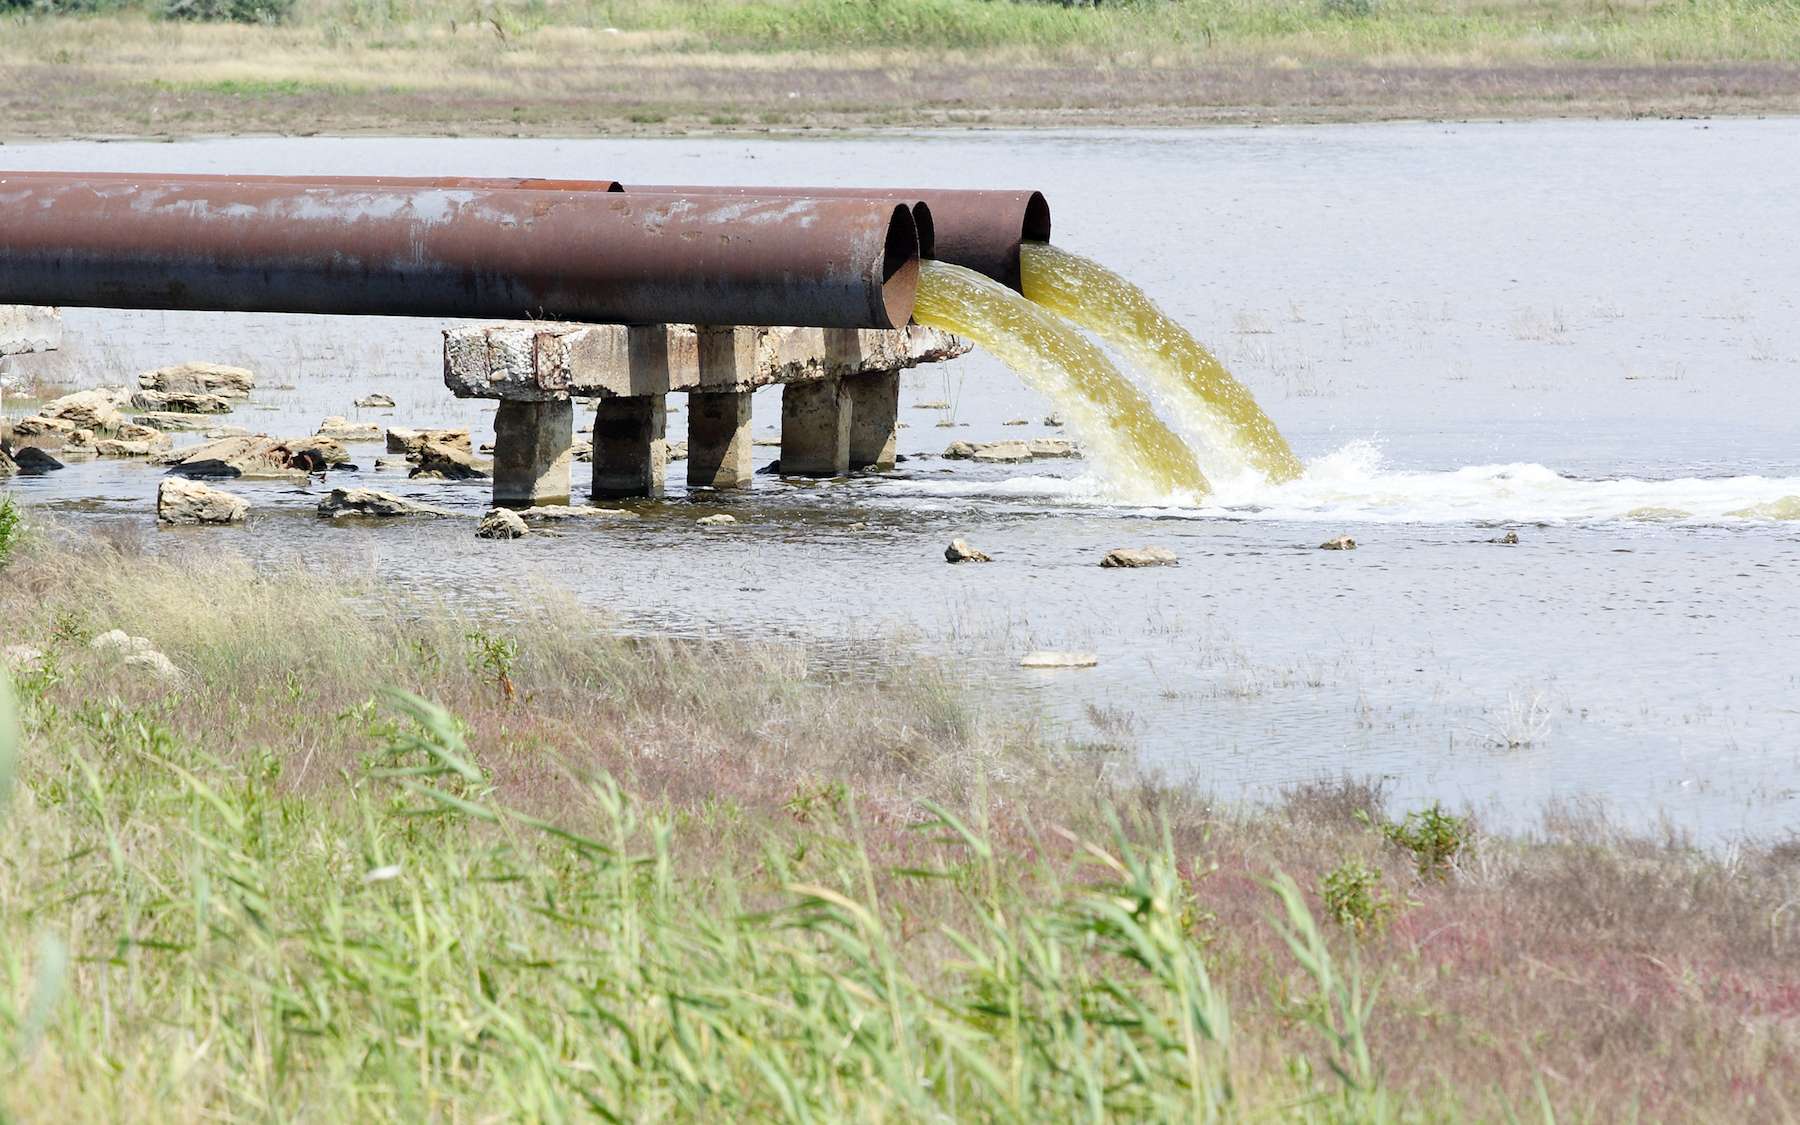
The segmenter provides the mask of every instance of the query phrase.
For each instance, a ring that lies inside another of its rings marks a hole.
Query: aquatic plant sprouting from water
[[[1304,469],[1285,439],[1251,394],[1208,349],[1165,313],[1140,288],[1095,262],[1044,243],[1026,243],[1022,248],[1023,293],[1029,300],[1052,310],[1107,340],[1152,378],[1184,427],[1278,483],[1298,478]]]
[[[1210,487],[1191,450],[1158,416],[1149,401],[1122,375],[1100,349],[1058,317],[1030,303],[1002,285],[968,269],[937,261],[923,261],[914,318],[920,323],[939,327],[971,338],[1017,373],[1030,387],[1051,399],[1070,425],[1080,432],[1086,452],[1113,486],[1161,500],[1173,497],[1191,499],[1206,495]]]

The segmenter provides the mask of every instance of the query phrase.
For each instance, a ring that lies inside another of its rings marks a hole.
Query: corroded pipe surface
[[[634,324],[671,322],[859,328],[899,328],[909,321],[918,274],[918,240],[911,208],[856,198],[681,197],[646,193],[423,187],[305,186],[285,182],[13,179],[0,174],[0,302],[73,306],[568,320]]]
[[[932,245],[922,248],[923,255],[976,270],[1018,291],[1021,287],[1020,245],[1022,241],[1048,242],[1052,233],[1049,205],[1040,191],[1000,191],[866,188],[683,186],[624,187],[627,194],[638,192],[672,193],[699,197],[709,195],[822,198],[867,198],[926,205],[935,231]]]
[[[576,191],[623,192],[623,186],[615,181],[532,177],[442,177],[189,173],[148,173],[27,170],[0,172],[0,186],[18,180],[53,180],[99,184],[124,182],[282,184],[331,187],[522,189]]]

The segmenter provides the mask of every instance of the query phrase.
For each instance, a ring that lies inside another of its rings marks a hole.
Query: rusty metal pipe
[[[9,180],[33,179],[75,180],[93,183],[140,182],[148,176],[159,182],[200,183],[284,183],[314,186],[425,187],[623,192],[625,188],[618,181],[545,178],[346,176],[210,173],[146,173],[34,171],[0,172],[0,186]],[[912,204],[920,245],[920,257],[934,258],[934,226],[929,207],[916,200]],[[854,193],[832,191],[832,198],[852,197]],[[757,194],[756,189],[730,190],[732,194]],[[723,190],[707,189],[696,194],[726,194]],[[792,193],[782,189],[773,189],[776,195],[785,197]],[[900,194],[892,196],[900,202]]]
[[[675,322],[892,329],[908,323],[917,284],[917,232],[910,207],[853,198],[682,197],[647,193],[297,185],[288,183],[16,180],[0,174],[0,303],[105,307],[493,318],[546,318],[613,323]]]
[[[615,181],[534,177],[441,177],[200,173],[146,173],[25,170],[0,172],[0,185],[17,180],[77,181],[98,184],[125,182],[281,184],[335,187],[519,189],[541,190],[622,192],[625,187]]]
[[[1052,231],[1049,205],[1041,192],[1029,190],[1008,191],[863,188],[684,186],[626,186],[627,194],[638,192],[672,193],[698,197],[712,195],[824,198],[868,198],[926,205],[935,229],[932,246],[921,254],[974,269],[1018,291],[1021,287],[1020,243],[1024,241],[1049,242]]]

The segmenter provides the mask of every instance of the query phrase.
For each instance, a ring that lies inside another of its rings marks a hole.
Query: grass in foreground
[[[1800,855],[1790,847],[1712,856],[1569,819],[1541,840],[1484,838],[1439,809],[1389,819],[1377,790],[1348,783],[1300,787],[1277,809],[1234,810],[1147,780],[1107,784],[1093,757],[1045,745],[1027,725],[995,720],[935,671],[852,678],[817,673],[796,650],[626,639],[547,593],[504,618],[465,615],[335,575],[269,574],[172,535],[164,558],[125,544],[33,531],[0,572],[0,643],[42,649],[16,669],[19,743],[0,710],[0,791],[11,779],[0,862],[0,1110],[26,1120],[356,1119],[1286,1119],[1779,1120],[1796,1112],[1800,979],[1793,962]],[[113,627],[150,638],[183,672],[173,685],[101,657],[88,641]]]

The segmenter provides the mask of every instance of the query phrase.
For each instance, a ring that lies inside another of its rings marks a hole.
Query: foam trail
[[[1156,414],[1148,399],[1121,375],[1100,349],[1060,319],[985,276],[948,263],[923,260],[914,315],[916,321],[967,337],[1002,361],[1035,390],[1052,400],[1082,440],[1084,452],[1114,492],[1138,502],[1193,504],[1211,488],[1192,452]]]
[[[1024,296],[1093,332],[1117,348],[1153,379],[1159,392],[1185,430],[1202,441],[1209,451],[1232,459],[1231,465],[1208,465],[1215,476],[1223,469],[1246,464],[1274,482],[1298,479],[1304,468],[1276,427],[1249,392],[1208,349],[1158,307],[1142,290],[1101,264],[1042,242],[1022,245],[1022,275]]]

